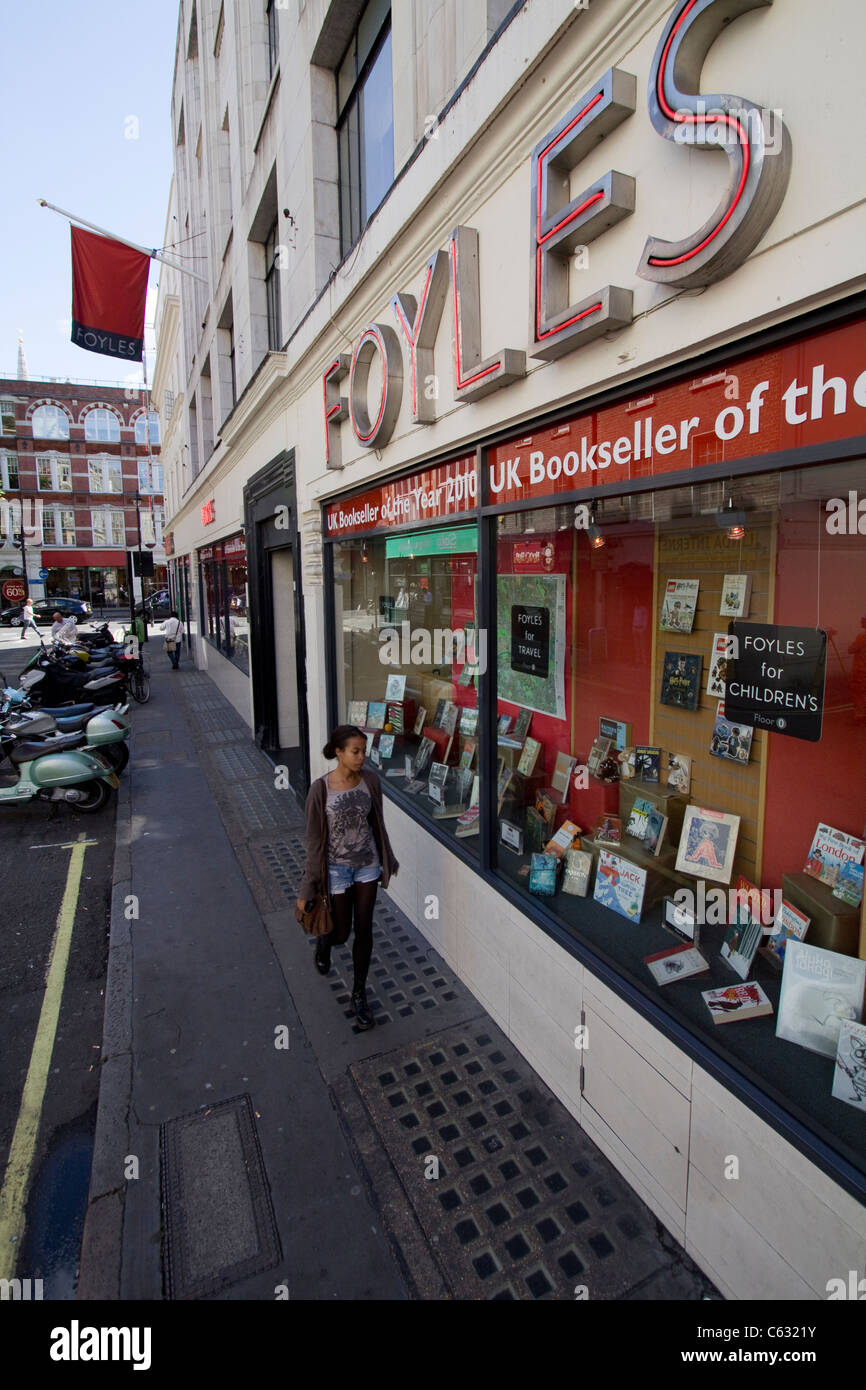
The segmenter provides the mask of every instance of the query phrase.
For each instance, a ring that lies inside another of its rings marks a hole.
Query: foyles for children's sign
[[[764,0],[677,0],[659,39],[652,62],[645,114],[661,138],[694,150],[714,153],[722,173],[720,199],[706,221],[673,243],[652,235],[651,227],[635,275],[673,288],[706,286],[731,274],[749,256],[776,216],[787,189],[791,165],[791,139],[780,116],[739,95],[700,93],[702,67],[720,31]],[[473,227],[457,226],[424,266],[420,295],[395,292],[390,305],[397,326],[373,321],[364,328],[352,353],[337,353],[322,373],[326,466],[341,468],[341,424],[347,419],[358,444],[379,449],[390,439],[401,408],[405,382],[414,424],[431,424],[437,417],[437,393],[426,388],[435,378],[434,351],[447,300],[452,321],[453,394],[456,402],[474,402],[526,375],[526,351],[508,346],[484,356],[479,272],[480,237]],[[604,136],[637,114],[637,85],[635,76],[614,66],[605,72],[532,150],[530,164],[529,354],[537,359],[554,359],[633,321],[632,289],[619,285],[601,285],[580,302],[569,302],[569,262],[577,247],[583,248],[635,211],[635,176],[611,169],[562,206],[562,186]],[[373,364],[377,384],[371,404],[369,389]],[[688,190],[684,184],[683,223],[687,223]],[[341,395],[340,382],[348,376],[348,395]],[[785,21],[775,15],[768,22],[776,27]]]
[[[728,628],[734,639],[734,654],[726,684],[725,718],[730,721],[810,741],[817,741],[821,738],[826,668],[827,633],[820,629],[735,621]]]

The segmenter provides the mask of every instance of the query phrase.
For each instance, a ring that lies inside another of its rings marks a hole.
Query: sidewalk
[[[368,994],[378,1027],[357,1033],[349,1007],[351,951],[339,948],[325,980],[313,969],[312,948],[292,916],[303,853],[303,821],[290,791],[275,789],[273,765],[252,743],[248,729],[206,675],[186,667],[175,673],[152,651],[152,701],[133,710],[132,755],[119,806],[99,1112],[78,1298],[239,1300],[573,1299],[580,1284],[590,1299],[698,1299],[719,1296],[387,895],[379,894]]]

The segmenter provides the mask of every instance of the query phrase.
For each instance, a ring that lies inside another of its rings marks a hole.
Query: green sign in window
[[[386,559],[411,558],[440,555],[476,553],[478,546],[478,527],[473,526],[408,533],[386,539]]]

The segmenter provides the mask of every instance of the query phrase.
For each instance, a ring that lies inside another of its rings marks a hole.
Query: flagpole
[[[40,206],[56,212],[70,221],[90,229],[107,238],[128,246],[151,258],[192,277],[207,285],[208,281],[205,277],[191,270],[182,264],[166,257],[156,249],[146,247],[119,236],[77,216],[40,198],[36,200]]]

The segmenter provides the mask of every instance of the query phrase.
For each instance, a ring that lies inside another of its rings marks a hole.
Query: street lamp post
[[[143,641],[148,642],[148,629],[144,592],[142,558],[142,542],[140,508],[140,494],[137,489],[135,496],[136,508],[137,540],[137,545],[139,576],[141,585],[142,605],[142,619],[144,635]],[[133,622],[135,615],[134,585],[132,588],[132,600]]]

